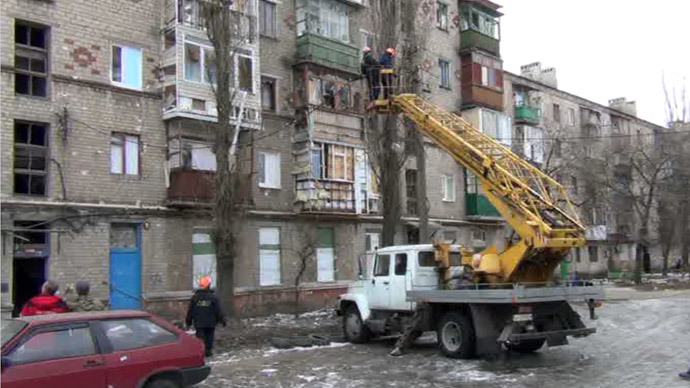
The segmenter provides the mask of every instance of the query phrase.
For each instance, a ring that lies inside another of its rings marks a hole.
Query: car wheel
[[[156,379],[152,381],[151,381],[145,385],[145,388],[181,388],[180,384],[172,380],[166,379]]]
[[[475,342],[475,336],[473,327],[469,319],[464,315],[459,312],[451,311],[444,314],[439,324],[437,333],[438,335],[438,344],[441,351],[446,356],[451,358],[464,359],[469,358],[474,354]]]
[[[540,349],[543,345],[546,339],[531,339],[529,340],[524,340],[514,344],[509,344],[507,347],[511,350],[515,351],[519,353],[531,353],[535,352]]]
[[[343,318],[343,331],[347,340],[352,343],[365,343],[369,341],[371,337],[371,333],[368,327],[363,322],[359,311],[355,305],[350,305],[346,310],[346,312]]]

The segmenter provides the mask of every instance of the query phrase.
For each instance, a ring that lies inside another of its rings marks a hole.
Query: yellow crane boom
[[[458,115],[450,113],[414,94],[391,95],[390,100],[375,100],[375,108],[384,111],[391,109],[395,113],[400,113],[416,123],[416,128],[437,145],[449,153],[457,162],[476,175],[480,181],[483,193],[522,239],[499,253],[495,247],[489,247],[482,254],[482,260],[492,263],[487,273],[498,277],[499,282],[544,282],[550,279],[555,269],[571,248],[585,245],[585,230],[565,189],[562,185],[496,140],[486,135]]]

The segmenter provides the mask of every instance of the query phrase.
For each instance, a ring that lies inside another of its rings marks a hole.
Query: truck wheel
[[[343,318],[343,331],[347,340],[352,343],[365,343],[369,341],[371,337],[371,333],[369,329],[362,320],[358,308],[354,305],[347,306],[346,312]]]
[[[540,349],[543,345],[546,339],[531,339],[529,340],[525,340],[518,342],[520,343],[512,344],[508,345],[508,348],[519,353],[531,353],[535,352]]]
[[[465,315],[455,311],[449,311],[443,316],[438,327],[438,342],[440,350],[445,356],[458,359],[462,358],[464,359],[469,358],[474,354],[475,340],[474,330],[470,321]]]

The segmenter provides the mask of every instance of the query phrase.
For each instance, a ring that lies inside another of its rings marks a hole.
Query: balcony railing
[[[354,72],[358,73],[360,68],[359,49],[355,46],[350,45],[340,41],[312,33],[306,33],[297,38],[297,55],[298,59],[311,61],[325,66],[339,68],[350,72]]]
[[[500,55],[500,41],[492,37],[471,29],[468,29],[461,32],[461,49],[478,48],[485,50],[496,55]]]
[[[535,125],[539,123],[540,113],[538,108],[533,107],[526,105],[516,105],[514,108],[514,119],[515,123],[522,123],[535,124]]]
[[[212,204],[215,196],[215,187],[214,182],[215,172],[209,171],[186,169],[173,169],[170,174],[170,185],[168,189],[168,196],[167,201],[170,206],[196,206],[203,205],[208,206]]]
[[[302,205],[302,211],[318,211],[337,212],[356,213],[357,211],[353,184],[349,182],[332,181],[324,180],[306,180],[297,182],[296,202]]]
[[[500,217],[499,213],[485,196],[481,194],[467,193],[465,194],[466,212],[466,216],[471,217]]]

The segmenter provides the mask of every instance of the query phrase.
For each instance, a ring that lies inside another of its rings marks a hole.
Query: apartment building
[[[213,90],[215,73],[213,44],[208,40],[198,0],[161,0],[142,2],[103,1],[98,8],[75,2],[12,0],[2,3],[2,295],[3,313],[16,312],[48,277],[64,285],[83,279],[91,282],[93,294],[117,308],[143,308],[171,316],[180,315],[199,275],[215,273],[215,255],[211,237],[215,165],[212,124],[218,115]],[[235,57],[236,112],[231,123],[241,128],[237,148],[242,206],[235,267],[235,305],[245,315],[291,310],[304,246],[315,247],[298,282],[303,308],[325,306],[357,276],[357,257],[378,247],[382,228],[380,190],[366,146],[367,137],[366,86],[360,78],[361,47],[377,45],[368,3],[362,0],[299,0],[294,2],[249,0],[232,2],[233,12],[240,14],[239,35],[244,37]],[[419,17],[429,26],[421,68],[422,94],[436,104],[469,117],[482,117],[482,129],[495,132],[503,129],[502,80],[498,5],[485,0],[419,2]],[[477,183],[441,150],[426,144],[426,199],[416,197],[417,162],[410,156],[401,174],[404,214],[396,243],[425,242],[419,234],[418,203],[430,204],[430,228],[451,241],[503,245],[503,223],[478,190]]]
[[[602,275],[622,269],[634,270],[635,236],[639,228],[639,219],[633,209],[632,199],[624,195],[612,185],[634,189],[636,179],[640,179],[633,170],[631,160],[633,150],[638,147],[654,150],[655,134],[668,129],[636,117],[636,103],[620,97],[610,100],[608,107],[558,89],[555,68],[542,68],[541,62],[521,66],[521,75],[505,72],[504,89],[504,108],[512,120],[512,148],[567,187],[579,211],[581,220],[587,227],[587,246],[573,251],[566,271],[576,271],[581,274]],[[654,269],[661,269],[661,257],[656,246],[650,246],[646,267]]]

